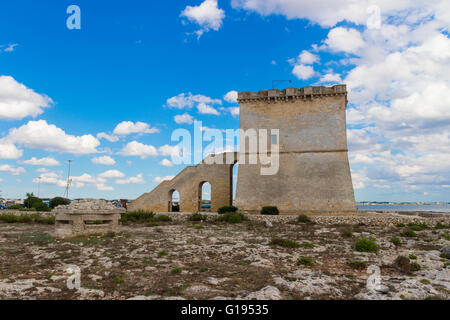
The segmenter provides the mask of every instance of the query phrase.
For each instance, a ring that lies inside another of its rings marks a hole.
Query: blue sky
[[[448,1],[432,0],[425,9],[415,0],[392,3],[388,1],[340,1],[322,0],[315,5],[310,1],[299,0],[167,1],[27,1],[1,2],[0,15],[0,188],[4,197],[22,197],[26,192],[37,191],[37,178],[41,176],[41,197],[63,195],[67,159],[73,159],[71,197],[134,198],[154,188],[162,178],[176,175],[184,166],[170,166],[170,148],[172,131],[180,127],[192,130],[191,119],[201,120],[206,128],[239,128],[238,111],[233,92],[269,89],[274,79],[290,79],[293,87],[347,83],[349,90],[348,131],[351,166],[357,200],[428,201],[450,201],[450,99],[450,42],[448,35],[450,12]],[[68,6],[74,4],[81,8],[81,30],[68,30],[66,23]]]

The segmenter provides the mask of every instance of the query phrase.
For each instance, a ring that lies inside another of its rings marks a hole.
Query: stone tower
[[[241,92],[238,96],[240,107],[240,128],[244,130],[279,129],[279,137],[269,136],[269,143],[278,144],[279,152],[279,171],[273,175],[261,175],[261,167],[264,167],[259,160],[256,164],[239,164],[239,169],[235,205],[242,211],[249,213],[259,213],[263,206],[277,206],[281,214],[300,213],[332,213],[336,214],[354,212],[356,208],[348,157],[346,126],[347,91],[345,85],[337,85],[332,87],[306,87],[301,89],[291,88],[283,90],[271,90],[256,92]],[[241,135],[241,144],[240,157],[244,156],[248,157],[252,152],[247,145],[243,148]]]

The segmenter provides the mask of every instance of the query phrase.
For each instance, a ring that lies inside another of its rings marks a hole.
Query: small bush
[[[403,223],[399,223],[396,225],[398,228],[402,228],[405,227],[405,224]]]
[[[231,212],[237,212],[238,208],[233,206],[225,206],[218,209],[218,214],[223,214]]]
[[[415,237],[416,235],[416,234],[413,230],[409,229],[406,230],[401,233],[402,236],[407,237]]]
[[[195,213],[193,214],[189,217],[189,221],[205,221],[207,220],[207,216],[205,215],[203,215],[199,213]]]
[[[410,259],[408,257],[402,256],[398,256],[394,262],[394,266],[399,270],[405,273],[410,273],[415,271],[419,271],[421,268],[421,267],[418,263],[414,262],[410,263]]]
[[[143,210],[137,210],[139,211],[135,211],[124,213],[122,214],[121,218],[121,222],[124,223],[131,222],[144,223],[148,223],[153,221],[154,217],[155,216],[153,212],[147,212]]]
[[[303,214],[301,215],[299,215],[297,219],[297,222],[300,223],[310,223],[311,221],[311,220],[307,215]]]
[[[162,250],[157,253],[158,258],[160,258],[169,254],[168,253],[166,250]]]
[[[416,262],[412,262],[410,265],[412,271],[417,271],[421,270],[421,266]]]
[[[52,209],[43,202],[37,202],[33,204],[33,208],[37,210],[35,211],[42,212],[48,212]]]
[[[170,216],[165,215],[158,215],[154,217],[154,220],[160,222],[169,222],[173,220],[169,217]]]
[[[353,269],[359,270],[366,269],[367,267],[367,263],[364,261],[347,261],[347,265]]]
[[[428,228],[428,225],[424,224],[409,223],[408,226],[410,230],[417,231],[422,231]]]
[[[14,205],[10,206],[6,209],[11,210],[19,210],[24,209],[24,207],[19,205]]]
[[[341,233],[343,237],[345,237],[349,238],[353,237],[353,234],[351,230],[349,229],[344,229],[346,230],[342,231],[342,233]]]
[[[445,229],[449,228],[449,225],[445,225],[440,222],[438,222],[435,226],[434,228],[437,229]]]
[[[417,258],[417,256],[413,254],[409,254],[409,259],[414,260],[418,259]]]
[[[172,269],[171,273],[174,274],[179,274],[183,271],[182,270],[181,268],[176,268]]]
[[[218,218],[218,222],[219,221],[231,223],[241,223],[244,219],[244,215],[241,213],[235,213],[229,212],[222,215]]]
[[[306,257],[302,257],[297,260],[297,264],[298,266],[302,265],[303,266],[310,267],[314,266],[314,262],[312,258]]]
[[[6,223],[30,223],[41,224],[54,225],[55,223],[55,218],[53,217],[43,217],[38,214],[25,214],[18,216],[17,216],[10,214],[2,214],[4,215],[0,215],[0,221],[2,221]]]
[[[277,238],[273,238],[270,244],[273,245],[275,245],[287,248],[299,248],[300,246],[300,245],[297,241],[284,239]]]
[[[62,197],[56,197],[50,200],[50,208],[53,209],[60,205],[69,205],[71,203],[70,200]]]
[[[379,249],[379,245],[375,242],[375,239],[371,238],[372,239],[362,238],[355,243],[355,250],[359,252],[365,252],[374,253],[378,252]]]
[[[266,206],[261,209],[261,214],[264,215],[279,215],[279,211],[277,207],[275,206]]]
[[[301,245],[302,247],[311,249],[314,248],[314,244],[310,242],[303,242]]]
[[[390,242],[394,244],[396,246],[400,246],[401,244],[401,240],[399,238],[395,237],[394,237],[390,239]]]

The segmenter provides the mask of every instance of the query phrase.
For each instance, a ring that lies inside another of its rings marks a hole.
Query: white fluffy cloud
[[[197,104],[202,103],[211,105],[222,104],[222,101],[219,99],[214,99],[207,96],[201,95],[200,94],[194,95],[191,93],[185,94],[187,93],[182,93],[178,95],[168,99],[166,103],[168,107],[180,109],[189,108],[193,108]]]
[[[1,143],[0,141],[0,159],[17,159],[23,156],[23,150],[19,150],[14,144],[10,143]]]
[[[309,51],[303,50],[300,54],[298,58],[301,64],[305,64],[305,65],[309,64],[313,64],[319,61],[320,60],[318,56],[311,53]]]
[[[229,108],[228,109],[228,110],[233,117],[236,117],[240,115],[240,107],[231,107]]]
[[[172,163],[173,162],[167,159],[163,159],[160,163],[160,165],[167,167],[172,167],[175,165]]]
[[[157,150],[154,146],[148,145],[143,144],[136,141],[133,141],[129,143],[119,152],[120,155],[127,156],[137,156],[141,158],[141,159],[145,159],[151,156],[155,156],[159,155]]]
[[[100,157],[96,157],[92,159],[91,158],[92,163],[103,165],[115,165],[116,163],[116,162],[112,157],[108,156],[102,156]]]
[[[226,101],[230,103],[237,103],[238,96],[238,92],[233,90],[229,92],[222,98]]]
[[[145,184],[145,182],[142,174],[138,174],[136,177],[132,177],[125,179],[120,179],[116,180],[116,183],[119,184]]]
[[[125,177],[125,174],[118,170],[109,170],[107,171],[102,173],[98,175],[99,178],[108,179],[122,178]]]
[[[159,148],[159,154],[163,156],[166,156],[179,157],[181,152],[180,148],[178,146],[174,146],[164,145]]]
[[[152,180],[155,182],[160,183],[164,181],[168,181],[172,180],[175,176],[171,176],[159,177],[160,176],[156,177]]]
[[[102,132],[97,134],[97,139],[104,139],[110,142],[115,142],[119,141],[119,137]]]
[[[195,32],[199,38],[206,32],[211,30],[218,31],[221,27],[223,23],[223,19],[225,18],[225,12],[218,7],[218,0],[206,0],[197,6],[188,6],[181,12],[180,16],[187,19],[192,22],[198,25],[201,28]]]
[[[18,82],[10,76],[0,76],[0,119],[13,120],[20,120],[26,117],[35,117],[43,113],[43,108],[48,108],[54,103],[51,99],[45,95],[39,94],[28,88],[24,85]]]
[[[117,125],[113,132],[116,135],[123,136],[136,133],[141,134],[149,134],[158,133],[159,129],[155,128],[151,128],[147,123],[142,122],[138,122],[134,123],[130,121],[123,121]]]
[[[194,122],[194,118],[192,116],[187,113],[186,113],[182,115],[177,115],[174,117],[174,121],[178,124],[192,124]]]
[[[198,113],[201,114],[218,115],[220,115],[220,113],[215,109],[209,105],[208,105],[204,103],[200,103],[197,105]]]
[[[45,120],[40,120],[38,121],[30,121],[26,124],[18,128],[11,129],[7,137],[2,140],[7,143],[12,143],[21,144],[28,148],[37,149],[41,149],[52,152],[57,152],[75,154],[80,155],[85,154],[98,153],[97,147],[100,145],[100,141],[91,135],[75,136],[67,134],[61,129],[53,125],[48,124]]]
[[[55,159],[51,157],[47,157],[39,159],[38,159],[35,157],[32,158],[24,161],[23,162],[24,164],[38,166],[59,166],[60,164],[60,162]]]
[[[331,84],[338,84],[342,83],[342,80],[340,75],[339,74],[331,73],[327,73],[320,78],[320,83]]]
[[[38,178],[36,178],[32,179],[33,183],[40,183],[44,184],[55,185],[61,187],[66,187],[67,183],[67,181],[63,180],[61,176],[61,175],[58,174],[54,172],[46,172],[41,174]]]
[[[295,65],[293,70],[292,72],[298,79],[305,80],[309,79],[313,77],[315,73],[314,68],[311,66],[300,64],[296,64],[298,65]]]
[[[0,172],[5,172],[9,173],[13,175],[18,175],[26,173],[26,171],[24,168],[20,167],[13,167],[9,165],[0,165]]]
[[[355,29],[349,28],[338,27],[333,29],[329,31],[328,37],[325,41],[326,44],[331,51],[339,52],[356,53],[365,45],[365,43],[359,31]]]

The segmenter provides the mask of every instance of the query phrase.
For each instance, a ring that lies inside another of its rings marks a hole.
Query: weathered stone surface
[[[241,148],[239,155],[235,153],[227,153],[208,157],[198,166],[186,168],[172,180],[163,182],[151,192],[140,197],[129,206],[130,210],[142,209],[157,212],[172,211],[172,194],[176,189],[180,194],[180,211],[189,212],[200,211],[201,187],[204,182],[210,182],[212,189],[212,204],[211,211],[216,212],[220,207],[232,204],[232,166],[239,160],[239,170],[235,205],[242,211],[248,213],[259,213],[263,206],[277,206],[282,214],[310,213],[315,214],[332,213],[342,215],[355,213],[356,208],[348,158],[346,130],[346,116],[347,94],[345,85],[338,85],[330,88],[322,87],[289,88],[282,91],[278,90],[239,93],[240,110]],[[261,173],[269,166],[264,164],[260,155],[275,154],[278,146],[279,152],[278,159],[270,157],[271,165],[276,167],[274,162],[278,161],[279,169],[267,175]],[[267,130],[268,150],[262,146],[257,137],[265,134],[260,130]],[[232,161],[224,161],[219,164],[215,163],[214,158],[220,159],[231,155]],[[258,150],[250,149],[248,140],[252,140],[258,144]],[[279,135],[274,143],[272,130],[279,130]],[[250,162],[250,156],[258,155],[256,162]]]
[[[196,212],[200,211],[202,191],[202,187],[205,182],[211,183],[211,211],[217,212],[220,207],[232,205],[232,168],[236,161],[236,153],[224,153],[217,155],[210,155],[200,164],[196,166],[191,166],[186,168],[170,181],[164,181],[151,192],[143,195],[129,205],[128,210],[132,211],[140,209],[156,212],[164,212],[172,210],[172,196],[174,191],[178,191],[180,195],[180,211],[185,212]]]
[[[260,175],[263,166],[258,158],[258,164],[240,163],[236,195],[236,205],[240,210],[250,213],[258,213],[263,206],[277,206],[282,215],[302,212],[317,213],[329,211],[340,212],[351,212],[356,210],[348,157],[346,130],[346,108],[347,102],[346,85],[330,87],[308,87],[301,89],[271,90],[254,93],[239,93],[240,111],[240,128],[245,132],[252,129],[267,129],[270,135],[272,129],[279,129],[279,171],[274,175]],[[240,158],[254,154],[247,144],[242,143],[244,137],[241,137]]]
[[[53,210],[53,214],[55,214],[55,235],[62,238],[81,235],[98,234],[102,234],[110,232],[117,232],[121,213],[125,212],[125,209],[116,207],[107,201],[90,199],[84,199],[82,200],[77,200],[68,205],[63,205],[59,206]]]

